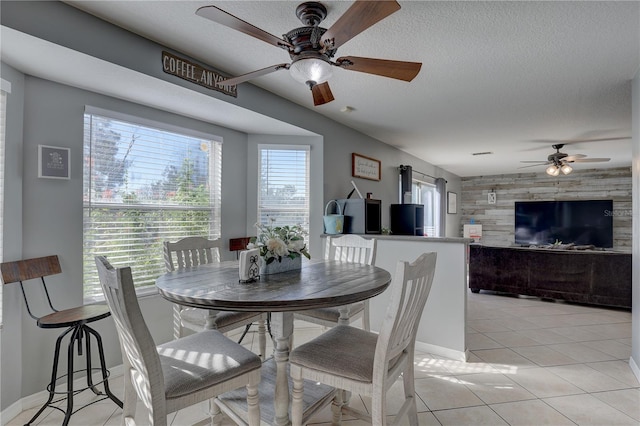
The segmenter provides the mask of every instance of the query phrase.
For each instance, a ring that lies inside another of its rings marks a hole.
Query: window
[[[309,233],[309,196],[310,150],[309,146],[271,145],[259,145],[258,173],[258,222],[264,224],[269,224],[272,220],[274,225],[291,225],[300,224]]]
[[[184,129],[178,129],[88,107],[84,117],[83,231],[84,237],[83,260],[84,278],[84,298],[88,301],[103,299],[94,261],[96,255],[105,255],[114,266],[131,266],[134,280],[138,288],[151,287],[158,276],[164,272],[163,241],[174,240],[188,236],[202,236],[216,239],[220,236],[221,166],[222,144],[219,138]]]
[[[417,180],[413,180],[412,185],[412,203],[424,205],[424,236],[434,237],[435,236],[439,236],[440,223],[439,222],[440,198],[435,185]]]

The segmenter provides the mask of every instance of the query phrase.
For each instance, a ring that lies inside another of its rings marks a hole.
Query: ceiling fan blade
[[[530,165],[518,167],[518,169],[522,169],[526,168],[542,166],[549,164],[545,162],[545,163],[532,164]]]
[[[577,159],[581,159],[586,157],[586,155],[582,154],[575,154],[573,155],[569,155],[561,159],[564,161],[572,162],[576,160]]]
[[[336,49],[363,31],[400,9],[400,4],[396,1],[364,1],[360,0],[355,2],[322,36],[321,41],[322,45],[329,49]]]
[[[422,63],[378,59],[349,56],[337,58],[335,65],[347,70],[357,71],[392,78],[409,82],[419,73]]]
[[[551,164],[551,162],[549,161],[540,161],[529,160],[525,161],[519,161],[522,163],[533,163],[541,165],[547,164]]]
[[[569,140],[562,142],[565,144],[572,144],[586,142],[595,142],[610,141],[621,140],[632,139],[629,137],[611,137],[609,138],[597,138],[587,139]]]
[[[572,161],[568,161],[571,162],[579,163],[594,162],[605,162],[610,161],[610,158],[584,158],[580,159],[576,159]]]
[[[224,80],[218,83],[218,85],[236,85],[242,83],[251,79],[255,78],[277,71],[281,69],[288,69],[290,64],[284,63],[283,64],[279,64],[268,67],[235,77]]]
[[[317,84],[313,85],[311,89],[313,96],[314,106],[322,105],[330,102],[334,100],[334,98],[330,89],[328,82],[323,82],[325,83]]]
[[[624,140],[631,139],[631,136],[621,137],[605,137],[601,138],[579,139],[567,139],[563,140],[553,139],[533,139],[528,141],[538,143],[553,144],[557,144],[561,143],[565,145],[569,145],[574,144],[588,142],[596,142],[609,141]]]
[[[277,37],[234,16],[215,6],[205,6],[197,9],[196,14],[207,19],[261,40],[281,48],[289,50],[293,50],[293,45],[281,38]]]

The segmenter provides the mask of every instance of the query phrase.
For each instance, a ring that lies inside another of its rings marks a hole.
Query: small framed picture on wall
[[[57,147],[45,145],[38,145],[38,178],[59,179],[70,179],[70,148]]]
[[[359,154],[352,153],[352,176],[355,177],[372,180],[379,181],[381,180],[381,163],[379,160]]]
[[[450,214],[457,214],[457,194],[454,192],[447,192],[447,213]]]

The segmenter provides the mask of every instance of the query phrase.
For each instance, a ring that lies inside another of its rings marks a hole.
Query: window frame
[[[92,199],[92,189],[85,190],[92,180],[91,172],[87,173],[94,161],[86,161],[91,156],[87,151],[87,134],[84,135],[83,164],[83,230],[83,288],[85,303],[89,303],[103,300],[102,293],[95,290],[99,285],[95,279],[90,279],[94,273],[91,263],[85,257],[97,254],[88,251],[86,227],[93,222],[87,215],[98,209],[105,209],[109,211],[156,212],[161,216],[161,224],[167,220],[165,216],[177,211],[195,211],[208,212],[208,238],[219,238],[221,234],[222,162],[222,149],[223,141],[220,136],[126,114],[90,106],[86,106],[83,120],[94,116],[126,123],[132,126],[137,126],[153,135],[153,131],[161,132],[154,137],[159,138],[168,134],[178,138],[201,139],[208,143],[210,150],[207,156],[208,160],[206,164],[207,180],[208,205],[201,206],[186,204],[171,204],[148,202],[139,202],[129,203],[124,200],[117,202],[102,202]],[[155,238],[161,247],[161,241],[175,239],[188,235],[172,235],[166,225],[158,229],[158,234]],[[151,283],[136,286],[136,291],[139,296],[156,294],[155,286]],[[157,254],[159,260],[154,268],[159,274],[164,272],[163,252],[160,248]],[[177,159],[175,165],[178,170],[186,157]],[[163,173],[149,175],[161,181]],[[90,141],[89,150],[93,148],[94,142]],[[117,266],[118,261],[114,259],[112,263]],[[124,264],[131,264],[126,260]],[[184,142],[186,147],[189,142]]]
[[[424,206],[424,221],[423,232],[425,236],[436,237],[440,235],[440,229],[442,225],[440,222],[440,198],[438,194],[438,189],[435,183],[430,183],[420,179],[412,178],[412,203],[419,204]],[[423,200],[423,194],[422,187],[429,187],[429,189],[432,194],[432,206],[429,206],[426,200]],[[432,222],[427,219],[430,214],[433,219],[433,226],[429,226],[426,224]],[[433,232],[428,232],[427,228],[432,228]]]
[[[262,180],[262,161],[263,151],[267,150],[272,151],[300,151],[305,153],[306,164],[305,177],[305,190],[306,194],[305,201],[305,218],[304,222],[299,223],[303,228],[306,232],[305,241],[309,245],[309,239],[311,212],[311,145],[307,144],[275,144],[257,143],[257,179],[256,222],[266,225],[270,225],[270,223],[261,220],[261,209],[263,205],[261,202],[261,197],[263,181]],[[288,225],[297,225],[298,223],[286,223]],[[300,209],[283,209],[291,211]],[[284,223],[275,223],[282,226]]]

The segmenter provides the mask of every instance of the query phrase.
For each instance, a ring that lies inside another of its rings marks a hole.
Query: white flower
[[[289,251],[296,252],[300,252],[305,246],[304,240],[293,240],[288,243],[287,247]]]
[[[279,238],[270,238],[266,243],[267,250],[271,252],[275,255],[280,257],[289,255],[289,251],[286,244]]]

